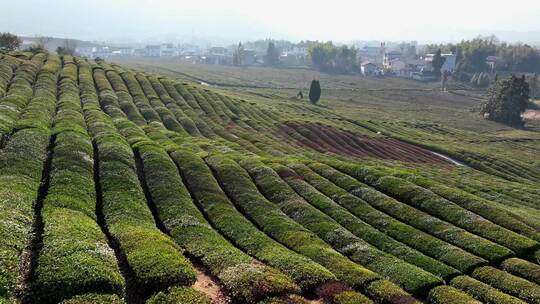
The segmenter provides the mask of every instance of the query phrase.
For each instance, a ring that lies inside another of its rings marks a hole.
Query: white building
[[[148,57],[160,57],[161,55],[161,45],[147,45],[145,48],[145,56]]]
[[[402,53],[400,52],[395,51],[391,51],[389,52],[385,52],[383,56],[383,62],[382,62],[384,70],[385,69],[392,69],[392,65],[399,65],[401,64],[395,60],[403,61],[401,60],[402,56]],[[391,63],[394,61],[396,61],[395,63]]]
[[[361,73],[365,76],[374,76],[379,75],[381,71],[377,65],[369,61],[364,61],[366,62],[362,62],[360,66],[361,70]]]
[[[449,53],[444,53],[446,54],[441,54],[442,57],[446,59],[442,67],[441,68],[441,72],[443,73],[447,71],[452,73],[455,69],[457,61],[457,58],[455,54]],[[429,63],[430,67],[433,60],[434,54],[427,54],[424,59],[425,61]]]
[[[74,50],[77,55],[81,57],[94,58],[94,53],[95,53],[97,48],[95,47],[78,47]]]
[[[172,44],[162,44],[160,47],[160,56],[163,57],[171,57],[178,56],[179,54],[179,52],[177,48]]]

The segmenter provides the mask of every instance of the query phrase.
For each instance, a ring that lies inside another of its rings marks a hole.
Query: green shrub
[[[307,246],[301,241],[308,240],[311,245],[324,244],[317,237],[279,212],[279,209],[272,208],[270,204],[262,198],[246,173],[238,164],[231,160],[216,156],[206,158],[207,162],[212,169],[221,185],[232,201],[247,217],[252,219],[262,230],[280,242],[301,253],[306,254]],[[241,238],[247,238],[247,233],[251,242],[260,243],[260,253],[254,255],[260,259],[281,270],[295,280],[300,287],[305,290],[310,290],[319,285],[335,278],[328,270],[315,262],[321,260],[308,255],[312,260],[282,247],[273,245],[261,237],[263,234],[238,212],[231,212],[235,208],[230,204],[230,210],[226,216],[230,226],[229,231],[234,227],[243,233],[236,235]],[[225,202],[230,201],[224,194],[221,198]],[[329,249],[327,245],[321,248]],[[205,170],[210,173],[210,169]],[[245,248],[249,252],[253,251]]]
[[[117,295],[99,294],[86,294],[82,295],[76,296],[68,300],[64,300],[59,304],[120,304],[124,303]]]
[[[374,187],[382,189],[392,195],[398,197],[407,203],[422,210],[423,210],[486,238],[492,240],[513,250],[519,254],[524,254],[539,246],[537,242],[493,223],[467,210],[453,202],[444,198],[446,196],[454,199],[464,205],[471,206],[474,196],[465,195],[460,197],[456,194],[463,194],[450,188],[442,186],[437,187],[424,179],[422,183],[428,185],[443,195],[441,196],[421,187],[417,186],[410,182],[396,177],[384,176],[374,168],[365,167],[359,168],[354,166],[348,165],[345,170],[349,172],[354,172],[353,176],[364,180],[364,181],[373,183]],[[473,202],[479,205],[473,210],[478,211],[494,219],[495,214],[498,214],[497,219],[505,218],[504,222],[513,220],[506,212],[493,208],[484,208],[490,204],[473,201]],[[513,227],[513,221],[506,224]]]
[[[146,304],[211,304],[211,300],[207,296],[201,292],[197,291],[190,287],[172,287],[166,292],[160,292],[152,297],[146,301]]]
[[[272,169],[254,161],[245,161],[241,162],[254,180],[260,190],[266,197],[280,208],[283,213],[279,212],[275,207],[264,207],[264,200],[244,172],[238,170],[229,160],[217,159],[212,163],[218,163],[222,166],[227,165],[230,173],[221,177],[222,182],[227,189],[227,183],[231,182],[231,188],[243,191],[235,196],[246,196],[245,201],[254,206],[258,200],[261,206],[259,211],[264,219],[268,219],[268,214],[276,215],[274,222],[281,222],[284,231],[293,231],[294,227],[286,227],[283,223],[291,221],[285,214],[308,229],[312,231],[323,240],[334,247],[338,251],[347,256],[352,260],[383,276],[388,277],[406,290],[416,293],[425,293],[435,285],[442,284],[442,280],[426,272],[391,255],[385,253],[372,246],[340,225],[331,218],[306,202],[291,189]],[[214,170],[219,173],[219,169],[213,166]],[[284,170],[277,166],[277,171]],[[247,192],[253,193],[248,197]],[[238,182],[234,183],[235,177]],[[280,219],[279,214],[283,214]],[[331,270],[330,266],[326,267]]]
[[[342,173],[326,165],[320,164],[309,164],[318,173],[334,182],[339,186],[373,205],[377,208],[406,223],[471,252],[490,261],[501,261],[513,255],[512,250],[480,237],[431,215],[383,194],[355,179],[357,178],[390,195],[396,197],[422,209],[416,202],[421,201],[423,196],[428,200],[432,199],[440,204],[441,209],[448,205],[431,192],[424,191],[408,182],[391,176],[386,176],[367,167],[357,167],[341,165],[337,168],[352,176]],[[469,212],[467,216],[463,215],[460,208],[457,213],[473,222],[477,216]],[[520,236],[506,229],[503,235],[513,237]],[[436,209],[435,205],[430,205],[429,209]]]
[[[495,206],[490,202],[486,200],[462,190],[446,186],[431,179],[423,178],[415,176],[411,176],[407,179],[418,185],[428,189],[441,196],[491,221],[506,228],[522,234],[533,239],[538,240],[540,239],[540,233],[533,228],[524,223],[518,216],[510,212]]]
[[[331,199],[318,191],[306,182],[292,170],[283,166],[273,166],[277,173],[302,197],[308,202],[319,210],[331,217],[345,228],[380,249],[434,274],[444,279],[458,275],[459,271],[417,251],[404,244],[397,241],[356,217],[346,209],[336,203]]]
[[[217,276],[228,290],[233,298],[250,303],[274,294],[295,290],[294,284],[281,273],[261,264],[232,245],[210,226],[193,202],[187,190],[181,180],[176,167],[163,149],[153,145],[145,144],[137,147],[142,163],[146,183],[153,202],[155,203],[157,213],[165,228],[175,240],[191,254],[201,260],[205,266],[209,268],[212,273]],[[184,163],[181,152],[176,152],[171,155],[177,164]]]
[[[377,200],[383,203],[387,200],[391,199],[375,191],[369,195],[365,193],[359,197],[353,195],[312,171],[309,167],[299,164],[289,165],[296,173],[302,177],[319,191],[339,204],[361,219],[397,240],[400,241],[461,271],[467,271],[481,265],[485,265],[486,261],[463,250],[393,218],[370,205],[366,201],[378,202]]]
[[[396,285],[387,280],[378,280],[371,283],[366,287],[366,294],[377,301],[377,303],[392,304],[419,304],[421,303],[409,294],[405,292],[400,288]]]
[[[485,266],[476,269],[472,272],[471,276],[504,292],[530,303],[540,303],[540,288],[538,285],[508,273],[489,266]]]
[[[504,293],[488,285],[467,276],[458,276],[450,281],[450,285],[465,292],[473,297],[478,300],[484,303],[497,304],[523,304],[526,303],[514,297]]]
[[[13,295],[20,266],[20,257],[32,237],[31,233],[34,213],[33,207],[36,200],[47,153],[47,149],[49,142],[49,133],[39,129],[23,129],[14,134],[0,153],[0,211],[0,239],[2,239],[0,246],[0,297],[7,297]]]
[[[83,107],[86,120],[89,130],[92,135],[98,164],[99,189],[101,190],[98,196],[98,214],[102,213],[110,236],[117,245],[121,256],[129,266],[130,271],[127,284],[140,295],[127,295],[130,296],[145,297],[155,292],[163,290],[173,285],[191,285],[195,280],[196,273],[189,261],[180,252],[180,248],[171,239],[156,228],[153,216],[148,208],[143,192],[140,186],[136,170],[133,152],[128,144],[117,131],[111,119],[101,111],[95,108],[97,100],[93,99],[88,101],[94,108],[87,106]],[[92,88],[83,84],[83,88],[92,96]],[[84,64],[83,68],[89,68]]]
[[[339,294],[334,297],[331,302],[333,304],[370,304],[374,302],[370,300],[370,299],[359,293],[351,291],[347,291]]]
[[[123,279],[118,269],[114,252],[109,247],[106,239],[96,221],[94,210],[96,201],[93,177],[92,146],[87,136],[67,131],[57,135],[55,145],[48,195],[44,202],[42,214],[44,223],[43,246],[38,257],[38,266],[36,270],[36,278],[32,289],[34,293],[33,298],[41,303],[56,303],[61,300],[83,292],[101,292],[122,294]]]
[[[182,152],[174,152],[173,156],[190,191],[196,203],[213,225],[237,245],[252,255],[273,266],[287,273],[306,289],[310,286],[332,278],[331,274],[318,265],[294,253],[272,239],[259,230],[247,219],[238,212],[221,189],[214,178],[210,169],[201,158],[194,154]]]
[[[501,268],[506,271],[515,275],[526,279],[530,281],[540,285],[540,265],[516,258],[513,258],[506,260],[502,263]]]
[[[428,298],[428,302],[431,304],[446,304],[450,303],[455,304],[481,304],[481,302],[477,301],[473,298],[459,290],[454,288],[450,286],[438,286],[430,291]]]
[[[268,298],[258,303],[259,304],[308,304],[309,302],[305,299],[300,296],[296,295],[286,295],[284,296]]]

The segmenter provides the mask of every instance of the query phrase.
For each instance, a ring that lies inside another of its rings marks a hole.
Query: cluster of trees
[[[479,72],[481,73],[474,73],[470,80],[470,83],[474,86],[481,88],[485,88],[489,86],[491,81],[491,79],[488,73],[484,72]]]
[[[22,43],[21,39],[17,36],[7,32],[3,32],[5,33],[0,33],[0,50],[8,51],[12,51],[20,47],[21,43]]]
[[[524,123],[522,119],[521,114],[526,110],[530,96],[530,88],[525,76],[519,77],[512,75],[509,79],[501,80],[497,80],[493,82],[486,95],[486,100],[481,107],[481,112],[484,116],[484,118],[518,127],[523,126]]]
[[[56,52],[60,55],[67,55],[74,56],[77,45],[77,41],[75,40],[69,39],[65,39],[62,46],[58,46],[56,50]]]
[[[331,41],[323,43],[314,43],[309,47],[308,51],[313,67],[320,71],[340,73],[348,73],[358,71],[357,58],[357,49],[353,47],[343,46],[335,46]]]
[[[3,32],[5,33],[0,33],[0,51],[12,51],[17,49],[21,47],[22,39],[16,35],[8,32]],[[74,55],[77,44],[76,40],[69,39],[65,39],[62,46],[59,46],[56,50],[59,55]],[[46,49],[47,45],[53,38],[51,37],[39,37],[35,39],[32,45],[27,48],[28,51],[36,53],[42,51]]]
[[[276,47],[275,42],[271,41],[267,43],[269,44],[268,45],[265,57],[264,56],[264,61],[265,65],[271,66],[275,66],[279,65],[280,61],[279,57],[281,53],[280,49]]]
[[[487,56],[496,56],[500,58],[500,62],[496,67],[495,71],[532,72],[540,72],[540,51],[529,45],[520,43],[512,44],[501,42],[494,36],[480,37],[470,40],[465,40],[455,44],[451,43],[447,44],[434,44],[426,46],[424,53],[433,53],[440,49],[444,52],[451,52],[456,54],[458,63],[457,70],[458,73],[466,73],[470,74],[490,71],[490,68],[486,62]]]

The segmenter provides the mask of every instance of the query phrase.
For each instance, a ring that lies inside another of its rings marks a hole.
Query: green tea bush
[[[400,188],[402,181],[391,176],[373,175],[371,171],[365,167],[357,169],[354,168],[346,171],[350,167],[342,168],[346,166],[338,167],[354,177],[354,178],[337,170],[329,166],[321,164],[310,164],[310,167],[318,173],[334,182],[339,186],[357,196],[365,200],[377,208],[398,219],[406,223],[431,234],[448,242],[465,249],[470,252],[491,261],[501,261],[515,254],[511,250],[460,228],[431,215],[383,194],[367,185],[362,183],[355,179],[358,178],[384,192],[397,197],[403,200],[408,201],[409,194],[413,195],[413,190],[409,187],[405,189]],[[517,235],[519,240],[522,237],[510,231],[506,230],[510,236]]]
[[[67,78],[61,81],[71,81],[72,86],[63,85],[59,93],[59,105],[58,114],[55,120],[54,129],[56,135],[48,193],[43,205],[42,215],[44,224],[43,246],[39,253],[35,280],[32,284],[32,299],[43,303],[55,303],[81,293],[93,292],[122,294],[124,282],[118,268],[115,256],[99,226],[94,212],[96,201],[93,174],[93,148],[89,137],[86,132],[84,119],[81,113],[79,100],[70,93],[78,87],[71,79]]]
[[[540,285],[540,265],[524,260],[516,258],[513,258],[506,260],[501,264],[501,268],[506,271],[515,275],[526,279],[530,281]]]
[[[0,245],[0,297],[8,297],[13,296],[19,271],[20,257],[30,240],[32,228],[34,212],[33,206],[37,198],[43,169],[47,155],[47,148],[49,144],[49,132],[43,130],[30,128],[17,131],[11,138],[0,154],[0,210],[0,237],[2,241]]]
[[[490,266],[486,266],[475,269],[472,273],[471,276],[508,294],[512,295],[529,303],[540,303],[540,286],[526,280]]]
[[[472,278],[467,276],[459,276],[450,281],[450,285],[465,292],[473,297],[478,300],[484,303],[499,304],[523,304],[526,303],[514,297],[504,293],[490,286]]]
[[[189,287],[172,287],[166,292],[160,292],[152,297],[146,301],[146,304],[211,304],[211,300],[204,294]]]
[[[499,225],[536,240],[540,240],[540,233],[525,223],[516,215],[510,212],[494,206],[491,202],[462,190],[446,186],[433,180],[412,175],[406,177],[409,181],[413,182],[419,186],[426,188],[450,201],[454,202],[460,206],[469,210]]]
[[[275,166],[274,169],[299,195],[316,208],[331,217],[345,228],[380,249],[436,275],[444,279],[452,277],[460,273],[459,271],[436,260],[423,254],[416,250],[392,238],[356,217],[343,207],[338,204],[328,197],[318,191],[289,168],[282,166]]]
[[[279,207],[283,213],[313,232],[326,242],[331,245],[338,251],[347,256],[352,260],[395,282],[406,290],[415,293],[425,293],[434,286],[442,284],[442,280],[424,271],[393,256],[379,250],[344,228],[331,218],[306,202],[291,189],[272,169],[254,161],[243,161],[241,163],[251,176],[261,191],[268,199]],[[216,161],[222,166],[229,166],[229,172],[235,172],[237,182],[234,189],[241,189],[242,193],[236,196],[247,196],[244,200],[252,205],[258,200],[263,207],[264,201],[255,187],[250,185],[249,176],[245,177],[245,173],[240,171],[228,160],[221,159]],[[225,187],[228,182],[234,183],[235,178],[234,174],[227,174],[221,178]],[[281,214],[277,210],[267,207],[265,212],[261,207],[261,214],[276,214]],[[283,214],[281,222],[291,221]],[[293,224],[291,228],[282,228],[293,232]],[[278,171],[285,170],[277,166]],[[248,197],[247,192],[253,193]],[[331,270],[330,266],[326,267]]]
[[[455,304],[481,304],[481,303],[465,293],[453,287],[449,286],[438,286],[430,291],[428,298],[428,302],[431,304],[446,304],[450,303]]]
[[[365,195],[361,198],[353,195],[312,171],[309,167],[299,164],[290,164],[291,168],[319,191],[332,199],[337,203],[342,206],[361,219],[397,240],[402,242],[414,248],[463,272],[470,270],[487,263],[484,259],[478,257],[467,252],[462,249],[450,244],[400,221],[376,209],[362,198],[369,200],[376,198],[373,194],[369,196]],[[392,200],[381,194],[380,193],[379,200]]]
[[[369,284],[365,289],[365,293],[372,298],[376,299],[377,303],[392,304],[420,304],[421,302],[417,300],[409,294],[404,291],[399,287],[393,283],[387,280],[378,280]]]
[[[538,247],[538,242],[497,225],[459,206],[452,202],[441,197],[430,191],[405,180],[396,177],[388,176],[377,176],[377,172],[364,167],[359,173],[363,175],[362,179],[376,188],[414,207],[424,211],[472,232],[509,248],[520,254],[526,253]]]
[[[67,300],[60,302],[60,304],[121,304],[125,302],[116,295],[102,294],[94,294],[90,293],[90,294],[79,295]]]
[[[281,270],[292,278],[300,287],[308,290],[326,281],[335,278],[326,269],[308,259],[297,254],[276,242],[259,230],[234,207],[213,177],[210,169],[206,165],[203,160],[193,155],[189,161],[191,165],[190,171],[181,173],[190,175],[185,177],[188,186],[200,207],[214,226],[247,252],[264,262]]]

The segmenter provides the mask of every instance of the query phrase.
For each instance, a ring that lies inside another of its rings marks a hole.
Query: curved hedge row
[[[148,79],[157,93],[158,93],[159,97],[163,103],[170,111],[181,125],[182,129],[180,133],[188,133],[191,135],[197,136],[201,134],[197,129],[195,124],[191,118],[187,116],[181,108],[169,94],[165,88],[161,83],[156,77],[149,77]]]
[[[2,54],[0,57],[0,98],[4,96],[11,80],[14,74],[20,63],[16,58],[11,56]]]
[[[146,125],[146,121],[143,116],[135,105],[133,98],[130,94],[128,89],[123,80],[115,70],[107,70],[106,74],[107,78],[115,92],[118,99],[118,104],[122,110],[130,120],[140,126]]]
[[[434,274],[444,279],[448,279],[460,273],[459,271],[436,260],[423,254],[416,250],[392,238],[356,217],[346,209],[318,191],[312,186],[304,180],[292,170],[283,166],[274,166],[274,169],[289,186],[293,188],[295,192],[316,208],[332,218],[354,234],[380,249]]]
[[[177,284],[191,284],[195,279],[195,272],[188,260],[180,253],[177,245],[155,227],[154,219],[148,207],[137,176],[133,154],[129,145],[118,133],[110,118],[100,111],[96,94],[92,87],[89,83],[85,83],[80,87],[91,92],[81,92],[87,96],[83,100],[85,119],[90,132],[93,136],[96,175],[99,179],[98,186],[98,215],[102,213],[103,223],[111,241],[117,248],[120,261],[127,284],[128,297],[143,298],[153,293]],[[81,82],[90,82],[88,65],[80,65]],[[103,82],[103,88],[108,86]],[[111,107],[114,112],[119,112]]]
[[[470,295],[476,299],[485,303],[496,304],[524,304],[526,303],[514,297],[504,293],[486,284],[467,276],[460,276],[455,278],[450,282],[451,286],[452,286],[465,292]]]
[[[387,280],[378,280],[369,284],[365,289],[365,293],[369,295],[372,298],[377,299],[377,303],[390,304],[420,304],[421,302],[415,299],[407,293],[402,289],[393,283]]]
[[[283,281],[284,276],[273,269],[262,265],[234,247],[211,228],[193,203],[179,177],[178,170],[163,150],[148,140],[144,132],[131,122],[124,119],[116,119],[115,123],[120,131],[130,143],[137,154],[141,179],[147,190],[147,196],[152,203],[159,225],[163,224],[161,216],[168,218],[174,216],[181,218],[186,215],[190,218],[189,222],[198,229],[193,230],[183,226],[180,232],[166,222],[162,228],[167,230],[177,242],[185,247],[190,254],[202,259],[215,275],[219,277],[235,298],[250,303],[262,297],[282,292],[273,288],[266,290],[260,286],[279,286],[278,281]],[[165,130],[160,126],[161,128],[150,131],[155,137]],[[163,210],[164,204],[172,207],[173,202],[180,204],[170,209]],[[175,212],[177,207],[182,207],[182,216]],[[201,228],[205,231],[206,240],[202,241]],[[170,193],[171,189],[176,189],[175,193]],[[173,194],[180,194],[179,198]],[[177,225],[176,221],[171,225]],[[242,275],[237,274],[243,271]]]
[[[318,173],[334,182],[339,186],[353,194],[363,199],[392,216],[410,225],[427,232],[433,235],[490,261],[498,262],[514,255],[514,252],[507,248],[469,232],[463,229],[428,214],[409,205],[391,198],[352,177],[333,168],[327,165],[314,163],[308,165]],[[407,200],[407,191],[394,184],[401,181],[389,176],[382,176],[372,177],[370,171],[364,167],[358,168],[340,163],[335,167],[363,180],[384,191],[400,197],[400,199]],[[402,193],[402,196],[396,194],[397,192]]]
[[[21,258],[24,251],[33,237],[31,233],[34,220],[34,206],[36,202],[48,153],[52,121],[55,114],[56,94],[49,94],[50,90],[45,88],[45,84],[49,84],[51,79],[53,84],[52,90],[56,90],[56,73],[51,71],[59,67],[59,61],[53,59],[47,69],[40,72],[39,88],[36,88],[36,95],[29,102],[39,103],[43,106],[30,106],[23,116],[27,120],[32,117],[33,123],[20,124],[5,146],[0,152],[0,239],[4,240],[0,244],[0,297],[8,298],[14,295],[18,275],[23,273],[25,265],[28,261],[22,262]],[[33,91],[30,86],[45,55],[39,54],[34,56],[35,62],[22,63],[15,76],[7,98],[18,96],[13,92],[26,92],[24,96],[31,97]],[[20,104],[21,107],[26,106],[25,102]],[[3,98],[0,103],[6,102]]]
[[[21,255],[26,248],[31,238],[34,211],[33,206],[38,196],[38,190],[40,185],[42,173],[47,155],[47,148],[49,144],[49,131],[31,128],[16,131],[0,155],[0,237],[2,241],[0,245],[0,296],[8,297],[13,295],[19,270],[20,259]]]
[[[491,202],[462,190],[450,187],[426,178],[411,175],[406,177],[406,179],[439,195],[444,198],[493,222],[501,226],[526,236],[535,240],[540,240],[540,232],[524,223],[520,217],[508,211],[493,205]]]
[[[310,184],[323,194],[331,198],[337,203],[345,208],[362,220],[397,240],[402,242],[418,250],[463,272],[469,271],[479,266],[487,264],[485,260],[469,253],[460,248],[456,247],[433,236],[399,221],[392,217],[380,211],[362,199],[349,193],[326,179],[317,174],[308,167],[300,164],[289,165],[294,170]],[[373,195],[368,196],[363,196],[366,200],[377,198]],[[379,198],[383,203],[387,198],[381,194]]]
[[[60,304],[120,304],[125,303],[117,295],[97,294],[86,294],[82,295],[76,296],[68,300],[60,302]]]
[[[408,291],[417,294],[427,293],[430,288],[443,283],[441,279],[417,267],[407,263],[393,256],[379,250],[344,228],[331,218],[306,202],[291,189],[272,169],[254,160],[241,161],[241,164],[248,172],[261,192],[283,212],[295,221],[312,231],[322,239],[352,260],[381,275],[390,279]],[[246,180],[245,174],[241,172],[226,160],[221,160],[220,165],[227,166],[230,173],[222,178],[225,185],[229,182],[236,189],[241,189],[242,193],[236,196],[246,196],[245,200],[253,205],[255,201],[262,199],[253,194],[248,196],[249,192],[258,193],[257,188],[252,187]],[[262,207],[260,211],[267,214],[280,214],[270,208],[265,212]],[[273,167],[277,171],[284,171],[284,167],[278,165]],[[283,214],[281,225],[289,219]],[[283,229],[289,231],[294,229],[284,226]],[[236,182],[233,174],[236,174]]]
[[[536,304],[540,303],[540,286],[531,282],[490,266],[485,266],[476,269],[472,272],[471,276],[504,292],[514,296],[527,302]]]
[[[506,260],[501,264],[501,268],[506,271],[513,274],[524,278],[535,283],[540,285],[540,265],[516,258],[512,258],[507,260]]]
[[[123,79],[126,86],[127,86],[135,104],[141,114],[148,123],[153,122],[161,122],[159,114],[153,109],[140,86],[138,81],[135,77],[131,72],[123,71],[125,72],[120,73],[121,78]]]
[[[444,285],[443,286],[439,286],[431,290],[428,297],[428,302],[431,304],[450,304],[448,303],[457,304],[483,304],[480,302],[463,292],[453,287]]]
[[[239,215],[237,211],[228,200],[213,177],[209,169],[201,158],[192,152],[177,150],[171,154],[192,197],[195,202],[215,228],[219,230],[233,242],[244,249],[249,253],[269,263],[276,265],[291,256],[291,252],[265,235],[244,218]],[[252,303],[265,297],[290,292],[300,292],[298,286],[287,276],[273,268],[263,265],[251,259],[231,265],[227,265],[219,271],[219,277],[225,286],[232,286],[228,289],[233,292],[233,297],[244,298],[247,302]],[[242,290],[243,285],[251,280],[259,281],[263,284]],[[321,280],[325,281],[334,277],[330,274],[326,274],[322,271],[316,277],[316,281]],[[202,258],[217,258],[218,262],[223,258],[213,255]],[[245,256],[239,256],[240,259],[245,260]],[[276,254],[284,254],[283,258]],[[267,286],[261,290],[256,290],[264,286]],[[239,278],[238,273],[244,274]],[[240,286],[234,286],[236,282]]]
[[[93,176],[93,148],[85,127],[85,122],[81,112],[78,90],[75,82],[68,78],[62,78],[59,87],[58,111],[53,131],[56,135],[48,193],[43,205],[42,215],[44,224],[43,246],[39,253],[35,279],[31,287],[33,300],[43,303],[57,303],[61,300],[69,298],[75,295],[89,292],[112,293],[122,294],[123,279],[119,271],[113,251],[109,248],[105,237],[96,221],[95,210],[96,197]]]
[[[258,294],[257,286],[273,284],[271,277],[275,272],[264,266],[256,268],[257,262],[252,258],[235,247],[210,226],[193,202],[187,190],[181,180],[176,166],[167,153],[161,148],[152,144],[140,144],[136,148],[142,163],[143,172],[148,190],[156,208],[156,213],[165,228],[174,240],[192,255],[201,260],[204,265],[220,280],[235,298],[249,302],[259,297],[265,297],[267,294]],[[254,266],[251,271],[241,275],[239,270],[250,264]],[[267,276],[250,276],[255,271],[265,272]],[[238,273],[236,279],[224,276],[229,273]],[[266,292],[274,292],[273,289]]]
[[[424,188],[418,186],[410,182],[400,178],[386,175],[373,168],[362,166],[338,164],[339,169],[389,195],[399,199],[412,207],[417,208],[469,231],[511,249],[519,254],[525,254],[530,252],[539,246],[537,242],[493,223]],[[476,242],[485,244],[485,248],[470,248],[477,250],[477,254],[492,261],[501,261],[502,258],[511,254],[506,248],[499,248],[482,241],[476,240]],[[359,188],[366,188],[366,185],[352,185],[347,189],[354,192],[354,187]],[[466,243],[465,234],[461,237]],[[444,225],[441,221],[440,226]]]
[[[335,278],[328,270],[308,259],[289,250],[266,235],[255,226],[239,212],[229,200],[212,175],[211,171],[202,159],[195,155],[184,156],[182,160],[187,164],[179,164],[186,181],[188,187],[195,198],[198,205],[215,227],[245,251],[274,267],[279,269],[290,276],[303,290],[310,290],[319,285]],[[184,169],[189,164],[189,170]]]
[[[207,296],[200,292],[188,287],[172,287],[166,292],[160,292],[152,297],[146,301],[146,304],[211,304],[210,300]]]
[[[207,163],[211,166],[222,186],[236,206],[263,230],[274,238],[287,246],[319,263],[334,273],[338,279],[356,288],[363,286],[369,282],[379,278],[375,273],[353,263],[334,250],[314,234],[289,218],[278,208],[268,201],[260,194],[247,173],[235,162],[216,155],[206,158]]]
[[[31,60],[23,62],[17,69],[10,82],[9,88],[4,97],[0,98],[0,131],[0,135],[8,135],[12,132],[16,122],[23,110],[31,101],[32,97],[37,97],[39,92],[41,98],[48,100],[52,97],[46,92],[51,89],[55,90],[56,78],[56,71],[59,67],[59,57],[50,55],[50,61],[46,69],[43,66],[45,61],[48,56],[44,53],[37,53]],[[34,87],[38,92],[34,95]],[[56,98],[53,93],[52,99]]]

